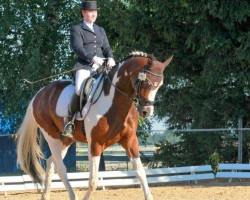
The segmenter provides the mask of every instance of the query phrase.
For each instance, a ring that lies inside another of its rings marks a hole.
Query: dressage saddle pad
[[[104,75],[101,75],[94,81],[92,89],[89,95],[86,103],[84,107],[82,108],[81,113],[79,111],[76,116],[76,120],[83,120],[86,116],[91,106],[92,105],[97,101],[100,96],[101,92],[102,92],[104,79]],[[68,115],[68,108],[73,95],[75,91],[75,86],[72,84],[69,85],[63,89],[58,99],[56,107],[56,114],[61,117],[67,117]]]

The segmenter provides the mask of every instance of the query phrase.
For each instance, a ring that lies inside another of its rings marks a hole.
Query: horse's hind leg
[[[58,139],[55,139],[49,136],[48,135],[46,132],[42,131],[44,136],[45,137],[47,141],[52,155],[52,159],[55,166],[55,170],[58,174],[61,180],[64,184],[69,194],[70,198],[70,200],[78,200],[78,198],[75,194],[71,186],[67,177],[67,171],[65,166],[63,162],[63,159],[65,156],[69,147],[69,146],[62,145],[64,144]],[[48,175],[48,179],[46,181],[48,188],[46,189],[45,187],[45,192],[46,190],[48,195],[49,187],[49,186],[51,182],[51,177],[53,174],[52,175]],[[49,169],[50,173],[54,173],[51,170],[53,169]]]
[[[50,198],[50,191],[52,179],[52,177],[55,171],[55,169],[52,156],[51,156],[47,159],[46,164],[46,169],[45,186],[44,191],[42,195],[42,200],[49,200]]]
[[[139,155],[139,145],[137,137],[133,137],[135,138],[131,138],[128,140],[126,140],[121,143],[125,150],[126,150],[130,160],[134,168],[141,183],[141,187],[142,186],[145,198],[145,200],[153,200],[153,197],[149,189],[148,183],[146,178],[146,174],[140,158]]]
[[[45,182],[45,186],[44,191],[42,195],[42,200],[49,200],[50,198],[50,192],[52,180],[52,178],[55,172],[55,166],[53,161],[53,157],[51,155],[46,161],[46,171]],[[62,152],[62,158],[63,160],[67,152],[67,150]]]
[[[63,159],[60,153],[52,150],[51,152],[53,157],[53,160],[55,164],[56,173],[57,172],[60,178],[64,184],[69,194],[70,198],[70,200],[78,200],[78,199],[73,190],[69,182],[67,175],[67,171],[66,167],[63,162]],[[66,148],[65,150],[67,151]]]

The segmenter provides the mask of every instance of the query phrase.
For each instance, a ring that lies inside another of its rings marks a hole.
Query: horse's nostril
[[[148,112],[147,111],[143,111],[143,115],[146,116],[147,116]]]

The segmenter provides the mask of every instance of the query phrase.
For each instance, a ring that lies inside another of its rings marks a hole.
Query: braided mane
[[[138,51],[134,51],[130,53],[126,56],[122,58],[118,61],[118,63],[123,61],[131,57],[135,57],[133,56],[138,57],[143,57],[148,58],[151,56],[146,53]]]

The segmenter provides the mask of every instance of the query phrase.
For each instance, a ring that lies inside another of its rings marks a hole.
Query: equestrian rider
[[[74,124],[75,114],[77,110],[79,103],[79,97],[82,85],[86,79],[90,76],[91,72],[96,71],[104,62],[103,58],[108,58],[107,66],[111,68],[115,65],[114,57],[105,32],[103,28],[95,24],[94,23],[97,17],[97,10],[99,10],[96,1],[83,1],[81,7],[81,15],[83,19],[83,22],[77,25],[72,26],[70,32],[70,40],[71,46],[73,50],[78,56],[77,62],[76,62],[73,69],[77,69],[75,75],[75,92],[71,100],[69,107],[69,114],[67,118],[65,126],[62,135],[72,138],[74,133]]]

